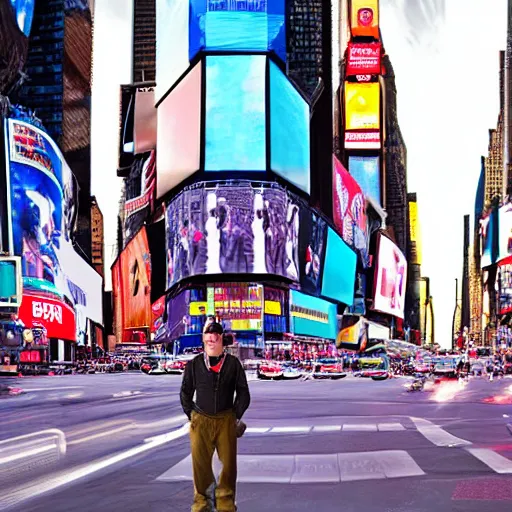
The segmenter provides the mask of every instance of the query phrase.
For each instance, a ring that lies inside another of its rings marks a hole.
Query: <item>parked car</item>
[[[346,377],[346,374],[343,369],[343,365],[336,359],[321,359],[316,362],[315,368],[313,374],[314,378],[323,378],[340,379]]]
[[[257,371],[258,378],[263,379],[273,379],[271,380],[279,379],[283,377],[283,370],[280,364],[272,361],[261,362]]]

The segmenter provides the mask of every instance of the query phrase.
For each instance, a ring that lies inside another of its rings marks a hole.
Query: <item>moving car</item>
[[[283,379],[287,379],[289,380],[296,379],[300,378],[303,374],[303,373],[300,368],[296,364],[292,363],[283,363],[281,366],[283,374]]]
[[[258,378],[263,379],[278,379],[283,377],[283,370],[280,364],[273,361],[266,361],[259,364],[257,372]]]
[[[140,368],[141,372],[150,375],[162,375],[167,373],[166,366],[170,358],[169,356],[161,354],[151,354],[143,358]]]
[[[438,359],[435,363],[433,374],[438,377],[457,378],[457,358],[449,357],[444,357]]]
[[[340,379],[346,377],[347,374],[343,371],[343,365],[336,359],[332,359],[324,358],[326,359],[321,359],[316,362],[315,367],[313,373],[314,378],[323,378]]]
[[[378,357],[366,357],[360,358],[359,362],[361,370],[359,374],[360,377],[370,378],[373,380],[386,380],[389,376],[389,358],[377,356]]]

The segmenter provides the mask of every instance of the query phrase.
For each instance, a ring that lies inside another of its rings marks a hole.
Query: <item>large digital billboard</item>
[[[152,316],[150,292],[151,274],[151,264],[147,236],[145,227],[143,227],[120,254],[120,274],[121,304],[123,319],[123,327],[124,331],[132,329],[149,329],[152,321]],[[124,337],[126,342],[130,340],[129,331]]]
[[[265,93],[266,57],[262,55],[239,55],[235,56],[206,56],[205,171],[266,171],[266,116]]]
[[[313,295],[319,295],[321,290],[322,276],[322,267],[324,259],[327,235],[327,223],[319,214],[305,207],[300,209],[299,254],[300,282],[301,290]]]
[[[295,281],[299,279],[298,258],[299,207],[292,200],[285,190],[280,188],[254,188],[249,185],[198,187],[184,191],[167,205],[165,215],[166,223],[167,265],[168,270],[167,283],[168,288],[184,278],[206,274],[273,274]]]
[[[378,40],[379,38],[379,0],[351,0],[351,11],[350,22],[352,35],[358,37],[372,37]]]
[[[378,205],[381,205],[381,190],[380,167],[380,161],[378,156],[349,156],[349,171],[361,188],[365,196],[370,198],[375,201]]]
[[[325,300],[307,295],[291,289],[290,294],[290,328],[293,333],[297,335],[303,335],[336,340],[337,330],[337,306]]]
[[[348,172],[337,158],[333,155],[333,218],[335,225],[341,234],[343,239],[347,244],[361,252],[363,264],[367,263],[368,244],[366,206],[366,202],[361,189],[358,184]]]
[[[498,260],[503,260],[512,256],[512,204],[510,203],[503,206],[499,209],[499,237]]]
[[[374,279],[374,298],[373,309],[377,311],[398,317],[404,319],[404,312],[407,274],[407,261],[405,257],[395,244],[388,238],[382,234],[379,234],[377,245],[377,250]]]
[[[512,312],[512,263],[503,263],[505,264],[500,264],[498,268],[499,272],[499,314],[502,315]]]
[[[274,51],[282,60],[286,62],[285,15],[285,0],[256,0],[220,2],[216,0],[190,0],[189,59],[192,60],[199,51],[234,51],[259,52]]]
[[[74,304],[77,318],[77,330],[81,329],[80,339],[84,339],[87,317],[98,324],[103,324],[102,307],[102,278],[75,250],[72,244],[72,236],[75,224],[77,204],[76,200],[75,179],[55,143],[45,132],[25,122],[7,118],[5,125],[8,152],[7,181],[10,192],[8,196],[8,205],[11,216],[10,245],[14,254],[21,256],[24,289],[34,294],[51,294],[61,298],[65,296]]]
[[[157,87],[156,102],[160,100],[187,70],[191,62],[200,51],[224,52],[262,52],[273,51],[282,61],[286,61],[285,18],[285,0],[251,0],[240,2],[220,2],[216,0],[156,0],[156,75]]]
[[[357,43],[349,42],[347,49],[346,76],[369,75],[379,75],[381,72],[381,57],[382,47],[381,43]]]
[[[160,198],[199,169],[200,165],[201,121],[201,65],[199,62],[158,107],[157,122],[157,197]]]
[[[345,135],[345,147],[348,149],[379,149],[381,145],[380,132],[380,85],[378,82],[372,83],[355,83],[345,82],[344,91]]]
[[[354,290],[357,260],[356,254],[333,229],[328,228],[327,241],[322,279],[321,295],[327,298],[338,301],[349,306],[353,305],[354,299]]]
[[[270,164],[273,171],[306,193],[310,194],[310,111],[309,106],[287,77],[274,62],[269,61],[270,81]]]
[[[480,220],[479,234],[481,238],[481,269],[492,265],[497,261],[499,244],[499,209],[493,209],[488,215]]]

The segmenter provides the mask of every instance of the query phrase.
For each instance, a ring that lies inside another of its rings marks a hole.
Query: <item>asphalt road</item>
[[[239,442],[239,477],[237,501],[240,512],[289,511],[349,512],[512,511],[512,435],[506,425],[512,424],[512,378],[489,382],[476,378],[463,387],[456,382],[439,385],[434,392],[406,393],[403,378],[379,382],[349,377],[340,381],[251,381],[252,404],[245,418],[250,430]],[[187,425],[179,405],[180,376],[148,376],[138,373],[25,378],[8,382],[27,391],[18,397],[0,398],[0,509],[32,512],[109,511],[190,511],[192,488]]]

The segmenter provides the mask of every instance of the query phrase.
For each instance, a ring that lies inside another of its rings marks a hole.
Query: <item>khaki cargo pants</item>
[[[194,411],[191,416],[190,431],[191,450],[194,482],[194,502],[190,512],[207,512],[211,510],[209,506],[207,490],[214,483],[215,479],[212,468],[212,460],[215,449],[222,464],[222,470],[215,492],[217,512],[236,512],[235,499],[237,472],[237,452],[236,419],[235,414],[231,411],[214,416],[208,416]]]

